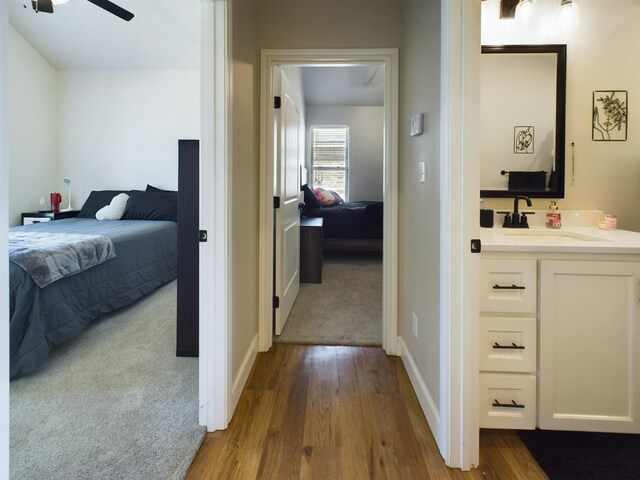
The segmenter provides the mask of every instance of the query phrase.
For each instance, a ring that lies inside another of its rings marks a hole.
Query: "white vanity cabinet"
[[[593,261],[577,260],[539,260],[539,348],[538,352],[539,408],[538,424],[541,429],[640,433],[640,322],[638,305],[640,296],[640,261],[605,261],[597,259]]]
[[[536,424],[536,319],[537,297],[537,265],[534,259],[484,259],[480,259],[480,326],[479,330],[480,400],[480,427],[488,428],[534,429]]]

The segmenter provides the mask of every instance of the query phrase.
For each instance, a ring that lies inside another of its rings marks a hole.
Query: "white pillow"
[[[104,207],[97,211],[96,215],[96,219],[101,220],[117,220],[121,219],[125,209],[129,197],[126,193],[121,193],[114,197],[110,203],[110,204]]]

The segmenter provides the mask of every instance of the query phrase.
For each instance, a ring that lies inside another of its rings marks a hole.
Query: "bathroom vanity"
[[[488,428],[540,429],[640,433],[640,233],[617,230],[607,231],[592,227],[570,225],[598,224],[592,219],[593,213],[585,215],[563,212],[563,220],[570,224],[557,231],[534,225],[528,229],[481,229],[482,252],[480,262],[480,426]]]

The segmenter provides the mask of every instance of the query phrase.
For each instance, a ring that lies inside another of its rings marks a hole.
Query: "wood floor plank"
[[[547,478],[515,432],[492,430],[481,431],[481,468],[466,472],[446,467],[419,404],[401,360],[397,357],[387,357],[381,348],[286,345],[276,343],[269,352],[259,354],[228,430],[208,434],[187,475],[187,480],[320,479],[351,480],[392,479],[413,480],[543,480]]]

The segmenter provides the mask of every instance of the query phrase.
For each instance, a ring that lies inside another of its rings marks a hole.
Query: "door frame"
[[[479,141],[479,68],[481,44],[480,35],[481,18],[480,3],[467,0],[441,0],[441,121],[440,186],[441,190],[440,227],[440,420],[438,444],[447,466],[469,470],[479,464],[479,358],[478,349],[479,297],[477,282],[479,267],[479,256],[470,252],[470,239],[479,238],[479,155],[475,146]]]
[[[385,66],[385,86],[384,99],[385,111],[384,190],[383,275],[383,348],[390,356],[399,354],[397,317],[398,223],[398,119],[399,97],[399,53],[397,49],[269,49],[261,51],[260,118],[260,186],[258,316],[258,351],[268,351],[273,343],[272,325],[273,259],[273,201],[275,153],[274,148],[275,123],[273,111],[274,67],[292,65],[346,65],[377,64]]]
[[[9,305],[9,276],[8,253],[8,186],[9,161],[8,146],[8,63],[8,33],[9,27],[7,2],[0,2],[0,256],[3,260],[0,264],[0,312],[4,312],[0,317],[0,480],[9,480],[9,457],[10,439],[9,435],[10,369],[9,363],[10,355],[9,339],[10,335],[10,327],[8,319]]]
[[[200,195],[200,229],[208,231],[208,241],[200,243],[199,296],[199,423],[211,431],[226,429],[232,415],[231,388],[231,339],[233,325],[231,319],[231,271],[230,267],[231,249],[231,187],[229,157],[231,153],[229,96],[230,74],[229,62],[230,54],[230,6],[228,0],[203,0],[201,10],[201,88]]]

